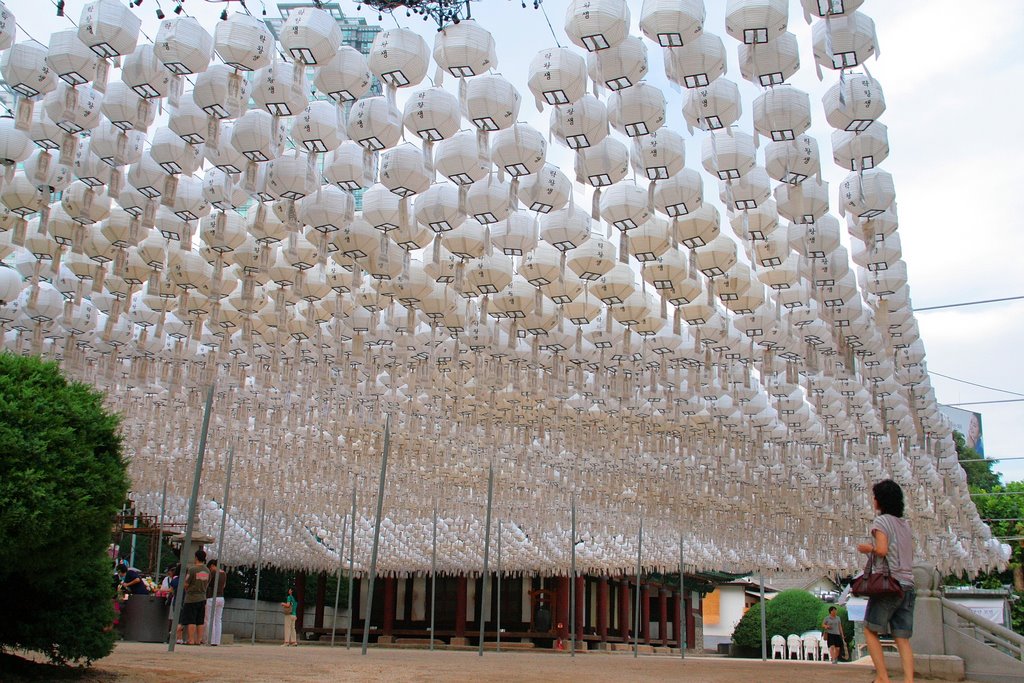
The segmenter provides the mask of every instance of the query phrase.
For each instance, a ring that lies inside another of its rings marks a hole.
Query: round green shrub
[[[807,631],[820,629],[823,618],[819,617],[825,602],[804,590],[794,589],[780,592],[776,597],[767,601],[765,609],[766,613],[765,619],[769,644],[772,635],[781,635],[785,637],[791,634],[799,635]],[[761,638],[760,605],[755,605],[746,612],[737,625],[732,636],[732,643],[740,648],[760,648]]]

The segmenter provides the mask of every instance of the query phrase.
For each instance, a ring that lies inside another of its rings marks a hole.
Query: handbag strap
[[[891,568],[888,561],[888,558],[884,556],[879,556],[874,552],[870,552],[865,569],[865,574],[875,573],[876,559],[882,560],[882,572],[887,576],[891,576]]]

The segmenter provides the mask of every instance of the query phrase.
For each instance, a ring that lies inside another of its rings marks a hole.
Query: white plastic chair
[[[821,660],[823,661],[827,660],[831,664],[831,653],[826,640],[819,641],[819,651]]]
[[[807,660],[816,661],[819,659],[819,655],[820,635],[809,634],[802,637],[803,653],[803,659]]]
[[[771,637],[772,653],[772,659],[776,659],[776,654],[778,654],[780,658],[785,660],[787,658],[786,653],[786,638],[781,635],[775,635]]]
[[[798,660],[802,659],[802,640],[800,636],[795,634],[792,634],[787,637],[788,652],[787,650],[787,659],[797,658]]]

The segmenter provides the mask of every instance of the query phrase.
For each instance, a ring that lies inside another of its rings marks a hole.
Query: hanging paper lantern
[[[695,265],[706,277],[713,278],[722,276],[737,263],[737,247],[735,242],[725,235],[720,235],[704,246],[695,250]]]
[[[8,10],[6,6],[0,3],[0,50],[5,50],[11,47],[16,37],[16,30],[17,28],[15,16]],[[0,297],[1,302],[3,297]]]
[[[485,254],[481,257],[473,260],[466,264],[465,275],[466,281],[470,288],[478,294],[495,294],[509,286],[513,279],[513,266],[512,259],[502,254]]]
[[[734,212],[730,211],[730,221],[734,234],[742,240],[764,240],[775,231],[779,224],[779,215],[775,201],[769,199],[762,202],[755,208]]]
[[[288,116],[300,113],[308,104],[306,76],[304,70],[295,68],[291,65],[279,60],[273,60],[270,65],[258,71],[251,92],[252,99],[258,107],[264,108],[273,116]]]
[[[863,4],[863,0],[799,0],[806,18],[809,24],[811,16],[822,18],[837,16],[847,14],[856,10]]]
[[[554,137],[571,149],[579,149],[588,147],[601,141],[608,135],[608,111],[604,104],[593,95],[585,95],[574,103],[553,108],[550,117],[550,130]]]
[[[699,281],[688,279],[687,257],[679,250],[669,248],[653,261],[645,264],[642,273],[644,281],[651,285],[658,291],[660,295],[674,305],[679,305],[688,303],[697,297],[702,291]],[[692,283],[690,287],[685,286]]]
[[[490,32],[471,19],[464,19],[459,22],[445,26],[436,34],[433,51],[434,60],[440,68],[445,69],[458,79],[482,74],[489,70],[497,67],[495,41]]]
[[[353,192],[361,188],[366,188],[373,184],[376,173],[376,166],[375,161],[366,150],[356,143],[346,140],[326,156],[323,169],[323,175],[326,182],[336,185],[343,190]]]
[[[854,10],[839,16],[832,16],[826,21],[817,21],[812,27],[812,41],[814,58],[819,67],[838,70],[846,69],[860,65],[877,52],[877,40],[874,23],[870,17]]]
[[[127,182],[146,197],[151,199],[163,195],[169,173],[156,162],[150,154],[144,154],[140,161],[130,167],[127,176]],[[89,157],[80,148],[80,154],[84,159]]]
[[[541,133],[527,124],[517,123],[510,128],[498,131],[493,136],[490,148],[491,161],[515,178],[535,173],[544,165],[546,149],[546,141]]]
[[[854,221],[848,218],[847,223],[847,228],[850,235],[865,242],[871,241],[878,238],[884,238],[896,232],[898,228],[898,217],[896,213],[896,206],[894,202],[890,208],[878,215],[870,218]]]
[[[343,44],[331,60],[317,68],[314,78],[314,85],[317,90],[340,103],[358,100],[369,91],[372,81],[372,76],[365,57],[357,49]]]
[[[234,72],[232,68],[223,64],[213,64],[197,76],[192,96],[196,104],[210,116],[220,119],[233,119],[245,112],[248,103],[250,87],[249,83]]]
[[[615,91],[609,99],[608,111],[609,121],[613,127],[630,137],[646,135],[660,129],[665,120],[665,99],[660,89],[652,85],[641,82],[631,88]]]
[[[632,256],[642,263],[652,262],[656,260],[670,249],[672,245],[672,232],[669,222],[661,218],[653,217],[637,228],[628,232],[629,248]]]
[[[372,97],[359,100],[353,104],[349,114],[347,133],[351,139],[369,151],[378,151],[394,147],[400,139],[402,130],[401,113],[389,100],[383,97]]]
[[[191,93],[185,93],[180,99],[178,106],[173,109],[169,117],[167,126],[184,140],[191,144],[198,145],[204,143],[208,137],[212,137],[219,133],[219,122],[210,120],[209,116],[195,102]]]
[[[48,118],[64,131],[72,134],[94,129],[100,122],[100,104],[104,95],[86,85],[75,87],[61,81],[56,89],[46,96],[43,103]]]
[[[149,44],[141,44],[123,60],[121,75],[121,80],[140,96],[147,99],[164,97],[169,93],[173,74],[156,56],[153,46]]]
[[[534,217],[523,211],[514,211],[506,219],[491,226],[491,235],[492,243],[505,254],[511,256],[521,256],[535,249],[538,243],[537,230]]]
[[[392,192],[400,197],[407,197],[424,191],[431,185],[431,179],[424,163],[423,151],[407,142],[393,149],[389,150],[382,155],[380,167],[380,182]]]
[[[235,121],[229,133],[229,138],[232,146],[248,160],[259,162],[268,161],[277,157],[284,149],[285,133],[284,124],[266,111],[259,109],[253,109],[248,111]]]
[[[739,90],[735,83],[727,79],[719,78],[707,86],[701,86],[687,91],[683,109],[683,113],[688,126],[708,130],[727,128],[737,121],[741,113]]]
[[[141,19],[131,12],[129,7],[117,0],[94,0],[84,5],[78,23],[78,38],[102,59],[132,54],[136,47],[141,23]]]
[[[536,173],[521,179],[517,197],[528,210],[540,213],[546,213],[564,208],[572,194],[572,183],[564,173],[556,166],[546,162],[543,167]]]
[[[648,207],[648,200],[647,191],[633,183],[625,182],[619,182],[602,192],[600,200],[600,212],[603,219],[614,227],[622,231],[631,230],[638,227],[650,219],[651,213]]]
[[[592,81],[605,84],[610,90],[615,91],[630,87],[640,82],[646,76],[648,69],[647,47],[639,37],[628,36],[615,47],[587,54],[588,73]]]
[[[528,84],[539,109],[542,101],[552,105],[562,105],[576,102],[585,94],[587,79],[586,60],[580,55],[566,48],[550,48],[539,52],[530,63]]]
[[[11,90],[25,97],[33,97],[53,91],[56,86],[55,74],[47,63],[47,48],[34,41],[24,41],[15,44],[0,54],[0,75]]]
[[[466,87],[465,104],[467,118],[479,129],[485,131],[494,131],[508,128],[517,121],[521,102],[521,95],[511,83],[500,76],[492,75],[484,75],[470,80]]]
[[[628,4],[623,0],[572,0],[566,10],[565,31],[573,43],[591,52],[602,50],[619,45],[627,37],[630,20]]]
[[[796,38],[792,33],[784,32],[777,38],[765,44],[754,46],[745,44],[738,47],[741,76],[745,79],[757,85],[768,87],[782,84],[796,73],[799,67],[799,52]]]
[[[719,181],[720,197],[729,209],[738,211],[748,209],[754,209],[769,198],[771,194],[771,186],[770,179],[765,170],[760,167],[756,167],[736,181]]]
[[[187,16],[177,16],[161,21],[154,42],[154,54],[171,72],[180,75],[199,73],[205,70],[209,64],[213,51],[213,37],[200,24],[195,18]]]
[[[483,224],[488,225],[504,220],[508,216],[510,209],[509,203],[510,185],[496,180],[493,175],[489,175],[487,179],[470,185],[465,201],[465,210],[468,215]]]
[[[808,180],[796,185],[781,184],[775,187],[775,197],[779,214],[795,223],[807,224],[816,222],[826,214],[829,208],[828,191],[828,183],[824,181]]]
[[[19,174],[10,181],[4,183],[0,190],[0,202],[14,214],[24,217],[42,209],[48,203],[49,193],[43,191],[37,187],[23,175]]]
[[[114,126],[126,131],[134,129],[141,131],[148,129],[155,120],[156,108],[142,103],[145,101],[124,83],[120,81],[115,81],[108,84],[101,105],[101,113],[111,121]]]
[[[341,111],[334,102],[320,100],[311,102],[301,114],[296,117],[291,127],[291,136],[294,141],[299,144],[309,153],[322,153],[334,151],[345,138],[344,127],[341,116]]]
[[[822,258],[840,246],[840,228],[838,220],[827,214],[812,223],[791,223],[788,230],[790,245],[794,251],[807,258]]]
[[[124,166],[137,162],[142,156],[146,140],[145,134],[138,131],[125,131],[116,127],[107,120],[102,120],[98,127],[94,129],[90,137],[91,150],[105,163],[111,166]]]
[[[276,199],[287,199],[294,200],[299,199],[315,191],[321,185],[318,170],[308,162],[307,157],[297,153],[284,155],[267,162],[265,169],[265,190]]]
[[[885,111],[885,100],[879,83],[868,75],[856,75],[842,79],[828,90],[823,97],[826,119],[833,128],[846,131],[863,132]]]
[[[406,104],[403,119],[404,127],[425,141],[436,142],[452,137],[459,129],[461,121],[460,105],[457,98],[442,88],[437,87],[414,92]]]
[[[307,65],[320,65],[328,62],[334,57],[342,40],[342,32],[335,18],[326,11],[318,7],[298,6],[290,9],[286,19],[280,30],[279,38],[282,46],[295,61]]]
[[[702,141],[702,164],[707,171],[721,180],[737,180],[754,168],[756,161],[756,149],[754,139],[751,135],[737,130],[724,130],[722,131],[713,131]]]
[[[812,176],[819,176],[821,169],[817,141],[809,135],[801,134],[793,140],[781,142],[772,142],[765,147],[765,168],[769,175],[774,179],[780,182],[792,184],[799,183]]]
[[[0,164],[10,166],[26,160],[32,152],[33,144],[29,137],[22,131],[16,128],[14,119],[8,118],[0,118]],[[27,167],[24,175],[29,176]]]
[[[485,154],[481,155],[481,150],[475,133],[467,131],[459,133],[439,143],[435,151],[434,165],[436,170],[457,185],[469,185],[485,177],[490,171],[492,164]]]
[[[634,172],[645,175],[649,180],[656,181],[665,180],[679,173],[683,168],[685,161],[685,144],[681,135],[669,128],[663,128],[650,134],[634,138],[631,153],[631,162]]]
[[[719,36],[703,31],[699,36],[687,43],[682,47],[667,48],[664,52],[665,72],[669,80],[685,88],[690,89],[706,87],[725,73],[726,61],[724,44]]]
[[[725,23],[727,34],[746,45],[769,43],[785,33],[788,22],[788,0],[728,0],[726,7]]]
[[[712,204],[703,204],[685,215],[676,219],[673,224],[677,241],[688,248],[695,249],[706,246],[718,238],[720,234],[720,213]]]
[[[867,243],[856,240],[852,240],[852,262],[872,272],[887,269],[901,259],[902,255],[901,242],[897,232],[889,236]]]
[[[375,36],[368,59],[368,65],[372,73],[389,86],[396,87],[404,87],[418,85],[425,77],[430,59],[430,48],[423,38],[409,29],[397,28],[382,31]]]
[[[543,215],[541,221],[540,238],[560,251],[567,251],[575,248],[586,242],[591,237],[591,217],[586,213],[571,203],[566,208]]]
[[[850,214],[861,219],[873,218],[885,212],[895,202],[895,191],[892,175],[881,169],[869,169],[869,170],[850,172],[839,187],[839,210],[841,215]]]
[[[468,218],[460,225],[445,233],[444,238],[444,246],[453,254],[465,259],[479,258],[484,254],[486,243],[485,237],[486,231],[485,227],[474,219]]]
[[[217,23],[214,33],[214,49],[227,66],[240,71],[256,71],[269,65],[274,52],[274,38],[268,27],[261,21],[250,15],[241,13],[233,13],[225,20]]]
[[[703,0],[644,0],[641,11],[640,29],[648,39],[664,47],[681,47],[693,37],[699,36],[702,32],[705,18],[705,9]]]
[[[654,205],[657,210],[670,217],[684,216],[698,209],[703,204],[703,180],[698,172],[685,168],[665,181],[659,181],[655,186],[653,195]]]
[[[190,145],[168,128],[161,127],[156,130],[153,136],[149,154],[166,173],[173,174],[180,174],[191,175],[202,166],[203,154],[202,146]]]
[[[590,291],[600,299],[605,305],[619,305],[635,293],[637,288],[634,272],[626,263],[615,263],[610,271],[595,280],[595,284],[590,286]]]
[[[401,203],[401,198],[381,183],[376,183],[366,190],[363,195],[363,217],[372,227],[385,232],[399,228],[400,223]]]
[[[204,198],[214,207],[224,211],[241,207],[248,201],[248,195],[242,187],[234,182],[231,175],[215,168],[205,172],[202,182]]]
[[[52,192],[59,192],[66,188],[73,180],[72,167],[55,162],[45,149],[36,149],[24,162],[24,175],[39,186]],[[14,147],[3,154],[15,155],[17,148],[16,137],[9,143]]]
[[[597,144],[577,151],[575,163],[576,176],[584,178],[590,185],[596,188],[606,187],[618,182],[625,177],[629,169],[629,152],[625,145],[615,138],[608,137]]]
[[[775,141],[792,140],[806,131],[810,126],[811,120],[809,95],[801,91],[790,87],[769,88],[754,100],[754,126],[758,133]]]
[[[239,174],[247,167],[247,158],[237,150],[232,142],[234,127],[233,123],[224,123],[221,128],[220,139],[217,145],[207,144],[203,147],[206,158],[213,166],[227,174]]]
[[[466,218],[466,214],[460,210],[460,201],[458,189],[447,183],[435,183],[416,197],[415,206],[415,218],[418,223],[428,228],[435,233],[445,232],[459,226]]]
[[[854,171],[874,168],[888,157],[889,149],[887,129],[885,125],[880,122],[876,121],[864,130],[858,131],[850,131],[840,130],[832,133],[833,158],[836,164],[843,168]]]
[[[72,86],[84,84],[90,81],[95,77],[97,61],[96,55],[85,45],[78,38],[77,30],[72,29],[58,31],[51,34],[46,60],[47,63],[57,76]]]

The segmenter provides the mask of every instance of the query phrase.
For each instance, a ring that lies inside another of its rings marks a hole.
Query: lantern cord
[[[1010,399],[986,401],[964,402],[954,403],[945,405],[952,407],[971,405],[981,405],[1007,403],[1024,402],[1024,398],[1020,398],[1016,399]]]
[[[560,42],[554,30],[549,17],[548,17],[545,6],[543,2],[538,5],[542,12],[553,37],[555,40],[557,47],[561,48],[563,47]]]
[[[79,28],[77,24],[68,14],[63,14],[63,15],[75,28]],[[56,0],[50,0],[52,5],[56,8],[61,10],[63,9]]]
[[[917,313],[927,311],[967,306],[984,304],[1010,301],[1024,299],[1024,295],[1016,296],[1001,298],[965,302],[959,303],[925,307],[921,308],[915,307],[913,312]]]
[[[23,33],[31,40],[35,42],[40,42],[35,39],[26,29],[24,29],[20,23],[16,21],[16,25],[19,30]]]
[[[1016,396],[1024,397],[1024,393],[1001,389],[964,380],[937,372],[929,369],[929,374],[941,377],[965,384],[989,390]]]

